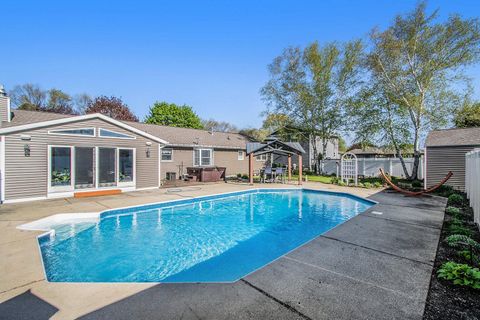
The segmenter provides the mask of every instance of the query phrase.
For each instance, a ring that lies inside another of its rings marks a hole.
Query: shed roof
[[[457,146],[476,145],[480,145],[480,127],[476,127],[474,128],[460,128],[439,130],[435,130],[430,132],[427,137],[426,142],[426,147],[447,146]]]

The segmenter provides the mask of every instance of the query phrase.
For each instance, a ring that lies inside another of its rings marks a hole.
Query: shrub
[[[480,244],[476,241],[468,236],[461,234],[455,234],[448,236],[444,241],[451,247],[457,248],[466,246],[470,246],[476,249],[476,250],[480,250]]]
[[[237,175],[237,178],[241,178],[242,176],[242,174],[241,173],[237,173],[236,177]]]
[[[365,188],[372,188],[372,184],[369,182],[365,182],[364,184]]]
[[[447,214],[454,217],[458,218],[458,216],[459,216],[461,212],[460,209],[455,207],[454,207],[451,206],[447,207],[445,211],[446,213]]]
[[[343,181],[338,181],[337,185],[338,184],[340,186],[347,186],[347,184]]]
[[[448,197],[448,205],[462,205],[464,201],[464,199],[460,194],[454,193]]]
[[[242,179],[249,179],[249,176],[247,174],[243,174],[245,175],[242,175]]]
[[[365,186],[366,185],[361,182],[359,182],[357,186],[357,187],[364,188]]]
[[[377,181],[377,182],[374,183],[374,187],[377,188],[381,188],[383,186],[382,183]]]
[[[463,286],[467,286],[476,289],[480,289],[480,271],[478,268],[474,268],[466,264],[461,264],[449,261],[443,264],[442,265],[437,272],[438,278],[453,281],[453,284]]]
[[[452,186],[448,185],[441,185],[435,192],[435,193],[441,196],[448,197],[455,192]]]
[[[331,179],[331,183],[334,184],[338,184],[340,180],[339,178],[335,176],[336,177],[332,177]]]
[[[413,188],[421,188],[422,186],[422,182],[417,180],[416,180],[414,181],[413,181],[411,185],[412,185]]]
[[[462,251],[457,251],[457,255],[468,261],[475,264],[479,264],[480,260],[480,259],[477,255],[473,254],[470,250],[460,250]]]
[[[460,224],[453,223],[448,226],[447,230],[449,235],[464,235],[470,237],[474,234],[473,233],[472,230]]]

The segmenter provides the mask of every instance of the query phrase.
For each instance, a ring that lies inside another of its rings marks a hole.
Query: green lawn
[[[332,177],[330,176],[324,176],[308,175],[308,181],[319,182],[329,184],[331,184],[331,181]],[[292,179],[298,179],[298,175],[292,175]]]

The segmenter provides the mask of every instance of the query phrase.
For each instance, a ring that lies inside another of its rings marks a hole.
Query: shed
[[[475,128],[465,128],[438,130],[432,131],[428,134],[426,141],[426,148],[425,152],[426,164],[425,187],[429,187],[434,185],[441,181],[450,170],[454,174],[446,184],[450,185],[456,189],[463,191],[465,190],[465,156],[467,152],[480,147],[480,127]]]

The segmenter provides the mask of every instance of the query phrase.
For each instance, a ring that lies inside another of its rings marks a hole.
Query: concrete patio
[[[82,316],[86,319],[252,319],[421,319],[427,295],[433,263],[443,220],[445,200],[437,197],[411,198],[388,192],[369,189],[346,188],[309,182],[305,187],[349,192],[380,202],[372,208],[235,283],[227,284],[151,284],[49,283],[45,281],[36,240],[37,232],[16,230],[17,225],[56,213],[97,211],[110,208],[246,189],[251,186],[238,184],[216,184],[174,193],[163,190],[146,191],[99,198],[81,199],[62,199],[0,206],[0,270],[0,318],[41,319],[50,317],[56,319],[74,319]]]

